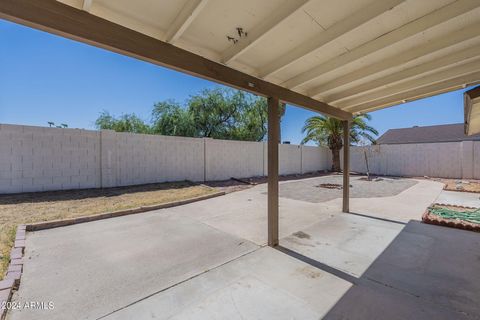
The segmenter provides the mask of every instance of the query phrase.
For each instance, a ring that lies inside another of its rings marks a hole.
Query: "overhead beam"
[[[212,61],[188,51],[101,18],[54,0],[1,0],[0,5],[0,18],[5,19],[96,46],[115,52],[179,71],[267,97],[273,96],[278,98],[283,102],[325,114],[343,120],[351,119],[351,114],[309,97],[274,84],[254,77],[216,62]]]
[[[282,6],[276,10],[267,18],[262,20],[262,21],[259,25],[248,31],[248,35],[239,39],[239,41],[226,50],[222,55],[222,63],[228,64],[261,40],[263,38],[271,31],[286,19],[297,12],[307,4],[311,0],[289,0]]]
[[[198,15],[204,7],[209,0],[188,0],[180,11],[171,25],[167,31],[165,37],[165,41],[171,43],[175,42],[184,32],[190,25]]]
[[[355,106],[403,92],[408,91],[431,84],[454,78],[471,73],[476,71],[480,71],[480,56],[476,56],[476,60],[470,62],[452,66],[446,69],[423,76],[419,78],[394,84],[380,90],[369,93],[337,104],[338,107],[347,110],[347,111],[355,108]]]
[[[82,9],[87,12],[90,12],[92,4],[93,4],[93,0],[83,0]]]
[[[475,46],[449,54],[429,62],[414,66],[406,69],[368,82],[338,93],[324,96],[322,100],[330,104],[341,101],[341,103],[337,103],[336,106],[341,108],[350,105],[354,105],[350,102],[352,97],[360,96],[368,93],[372,91],[376,91],[395,83],[399,81],[407,80],[411,78],[417,78],[426,73],[430,73],[438,69],[443,69],[446,67],[480,56],[480,46]]]
[[[309,90],[307,95],[314,96],[323,95],[332,90],[336,90],[355,81],[363,79],[367,77],[388,69],[399,66],[406,63],[445,48],[450,47],[462,42],[479,36],[480,23],[478,22],[468,26],[441,36],[431,41],[426,41],[425,44],[417,46],[404,52],[402,52],[380,61],[366,66],[349,73],[345,75],[331,80],[326,83],[321,84]]]
[[[263,78],[267,77],[285,68],[309,54],[341,36],[349,32],[379,15],[391,9],[406,0],[383,0],[381,1],[376,1],[334,24],[326,30],[316,35],[282,56],[276,59],[272,62],[260,69],[259,76]]]
[[[480,2],[476,0],[459,0],[442,7],[404,25],[362,45],[342,55],[333,58],[319,65],[291,78],[281,84],[288,88],[292,89],[314,80],[326,73],[334,70],[370,54],[394,44],[407,38],[472,10],[480,6]]]
[[[356,106],[349,111],[355,113],[364,113],[373,111],[387,107],[424,98],[462,88],[469,85],[474,85],[480,83],[480,72],[475,72],[470,74],[443,81],[430,85],[404,92]]]

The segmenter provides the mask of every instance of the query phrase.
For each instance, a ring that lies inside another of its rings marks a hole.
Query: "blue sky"
[[[142,118],[148,120],[154,102],[171,99],[183,102],[190,96],[206,88],[214,88],[217,84],[124,56],[8,22],[0,19],[0,123],[21,124],[47,126],[47,122],[66,123],[73,128],[93,129],[95,120],[103,109],[115,115],[133,112]],[[463,105],[462,90],[429,98],[370,113],[373,118],[370,124],[382,133],[390,128],[394,128],[463,122]],[[306,119],[315,113],[300,108],[288,107],[282,123],[282,140],[289,140],[293,143],[299,143],[302,138],[301,129]]]

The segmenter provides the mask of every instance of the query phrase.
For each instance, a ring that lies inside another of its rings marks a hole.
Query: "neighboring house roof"
[[[377,144],[396,144],[419,143],[450,142],[467,141],[476,140],[480,141],[480,134],[471,136],[466,136],[464,132],[464,123],[459,123],[457,124],[453,124],[429,126],[419,127],[417,126],[409,128],[390,129],[386,132],[377,140]]]

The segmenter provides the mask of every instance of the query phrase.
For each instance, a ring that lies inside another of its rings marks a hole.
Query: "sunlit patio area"
[[[294,187],[304,191],[305,199],[293,199],[287,195],[280,197],[280,245],[276,248],[266,247],[266,185],[262,184],[246,190],[182,206],[123,217],[30,233],[27,242],[22,284],[12,301],[54,301],[54,310],[12,310],[8,319],[64,319],[68,318],[109,319],[210,319],[214,318],[339,319],[389,318],[394,319],[476,319],[480,314],[477,302],[480,285],[476,273],[480,241],[477,233],[423,224],[419,221],[425,208],[444,192],[440,183],[425,180],[393,179],[389,182],[399,184],[391,195],[365,194],[351,200],[359,212],[342,214],[340,198],[323,201],[311,201],[308,187],[331,180],[336,176],[281,182],[280,194]]]
[[[458,179],[459,188],[480,177],[478,141],[458,141],[447,144],[412,144],[376,148],[374,139],[368,135],[368,125],[357,123],[366,113],[465,88],[463,135],[480,134],[479,94],[480,74],[480,2],[476,0],[419,1],[415,0],[245,0],[120,1],[98,0],[0,0],[0,18],[16,23],[259,96],[266,114],[259,115],[263,136],[245,141],[215,139],[208,135],[173,137],[169,135],[75,129],[0,125],[0,138],[7,151],[2,152],[2,192],[9,193],[85,189],[90,190],[189,180],[203,198],[159,205],[156,201],[134,201],[128,212],[99,213],[100,218],[81,217],[79,212],[69,215],[69,222],[46,222],[42,228],[31,224],[21,225],[10,235],[13,248],[8,259],[9,266],[0,291],[1,301],[10,302],[1,315],[10,320],[51,319],[480,319],[480,234],[476,232],[425,223],[425,213],[433,203],[479,211],[479,194],[463,190],[445,191],[443,182],[429,177]],[[282,143],[281,120],[287,104],[326,116],[319,119],[330,125],[330,136],[317,128],[306,132],[319,147]],[[239,191],[222,194],[201,184],[228,179],[249,185]],[[201,116],[191,117],[193,127],[204,120]],[[259,184],[239,178],[265,179]],[[292,177],[281,182],[280,174]],[[78,92],[89,95],[83,86]]]

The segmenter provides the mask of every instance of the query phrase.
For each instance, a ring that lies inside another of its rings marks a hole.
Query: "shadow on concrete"
[[[388,222],[404,225],[408,224],[407,223],[395,220],[388,219],[364,214],[352,212],[349,212],[349,214],[350,214],[362,217],[378,220]]]
[[[278,250],[354,284],[326,315],[323,319],[443,319],[447,320],[458,319],[480,319],[480,234],[472,232],[424,224],[416,221],[410,221],[382,253],[359,278],[346,273],[280,246]]]

